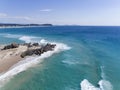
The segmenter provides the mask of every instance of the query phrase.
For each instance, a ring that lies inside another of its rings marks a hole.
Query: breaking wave
[[[19,40],[24,41],[27,43],[32,42],[40,42],[38,40],[42,39],[40,37],[28,36],[24,35],[26,36],[23,36],[19,37]]]
[[[113,90],[113,87],[111,83],[107,80],[106,81],[105,74],[103,68],[105,67],[101,66],[100,69],[101,67],[101,75],[102,79],[98,82],[98,87],[97,87],[92,84],[86,79],[85,79],[80,83],[81,89],[82,90]]]
[[[101,90],[101,89],[96,87],[90,83],[87,79],[85,79],[80,83],[81,89],[82,90]]]
[[[90,83],[87,79],[85,79],[80,83],[81,89],[82,90],[112,90],[112,86],[110,82],[106,80],[100,80],[98,84],[99,87],[96,87]]]

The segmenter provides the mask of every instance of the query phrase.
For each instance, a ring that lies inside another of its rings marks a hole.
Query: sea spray
[[[18,39],[27,43],[29,43],[32,42],[30,43],[35,42],[40,42],[38,41],[42,38],[41,37],[29,36],[24,35],[24,36],[19,37]]]

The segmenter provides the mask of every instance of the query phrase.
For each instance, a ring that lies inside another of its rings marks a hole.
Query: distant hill
[[[54,26],[51,24],[17,24],[5,23],[0,23],[0,27],[12,27],[16,26],[14,27],[19,26]]]

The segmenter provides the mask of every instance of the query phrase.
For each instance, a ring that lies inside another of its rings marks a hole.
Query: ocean
[[[116,27],[112,26],[113,27],[105,26],[54,26],[52,27],[39,27],[17,28],[1,28],[0,31],[0,44],[9,44],[13,42],[21,43],[28,42],[48,43],[48,42],[52,43],[56,43],[57,45],[56,49],[54,51],[46,53],[40,56],[35,57],[31,57],[19,63],[10,69],[7,73],[3,74],[0,75],[0,90],[120,90],[120,27]]]

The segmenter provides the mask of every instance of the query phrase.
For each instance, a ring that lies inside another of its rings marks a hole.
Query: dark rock
[[[26,56],[30,56],[35,54],[36,55],[40,55],[45,52],[50,51],[52,51],[55,47],[57,45],[53,44],[46,44],[46,45],[41,47],[41,48],[36,49],[28,50],[22,53],[21,56],[23,58]]]
[[[34,43],[31,45],[35,46],[39,46],[39,43]]]
[[[1,49],[3,50],[9,49],[18,48],[19,44],[13,43],[11,44],[3,47],[5,48]]]
[[[22,59],[23,58],[26,56],[30,56],[34,54],[34,51],[33,53],[34,50],[28,50],[24,52],[21,54]]]
[[[28,45],[28,47],[32,47],[33,46],[30,42]]]
[[[98,83],[97,85],[98,89],[100,86]]]
[[[23,46],[31,47],[34,46],[30,43],[24,43]]]

